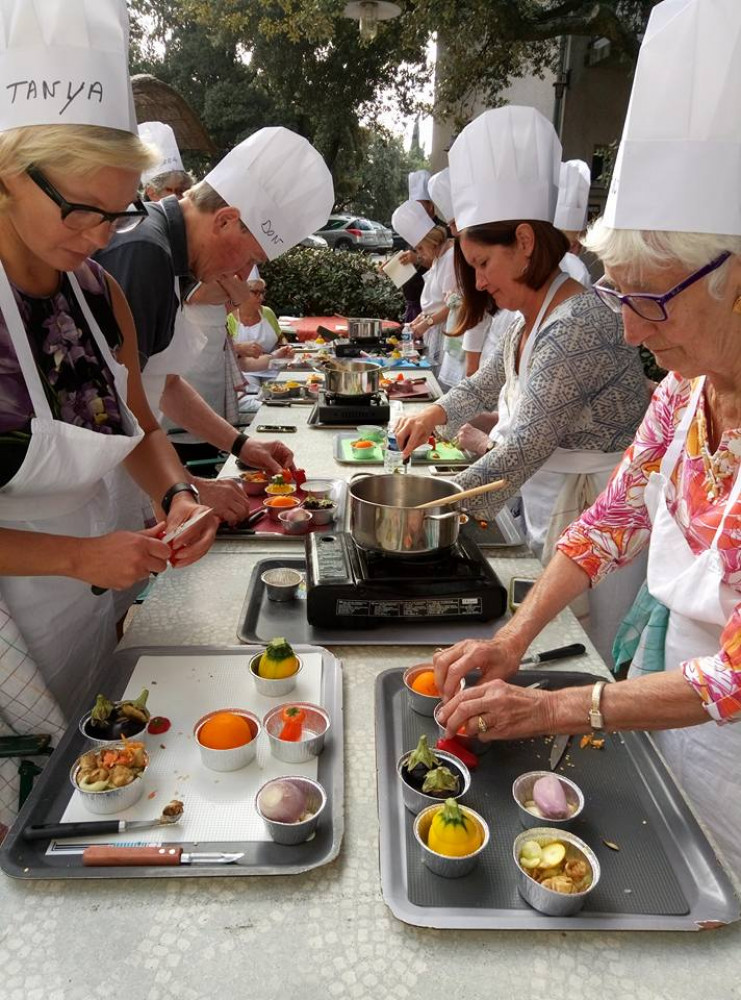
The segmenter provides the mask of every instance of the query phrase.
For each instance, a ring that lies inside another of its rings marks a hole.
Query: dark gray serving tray
[[[400,755],[414,746],[424,732],[433,746],[438,734],[434,720],[411,712],[399,668],[379,674],[376,683],[376,740],[382,893],[395,917],[412,925],[440,928],[550,930],[697,930],[714,928],[738,920],[741,914],[733,886],[646,733],[607,734],[604,750],[580,749],[576,736],[558,770],[581,786],[586,800],[584,812],[570,829],[595,851],[602,869],[602,878],[581,912],[571,917],[548,917],[530,908],[518,895],[511,844],[522,829],[511,793],[512,781],[524,771],[548,769],[549,737],[495,744],[472,774],[472,788],[464,801],[483,815],[491,827],[491,841],[474,872],[458,880],[437,877],[424,866],[412,830],[414,816],[404,808],[396,767]],[[584,674],[543,670],[520,671],[513,683],[526,684],[545,679],[551,688],[589,684],[600,678]],[[617,852],[605,846],[605,839],[620,846]]]
[[[376,629],[330,629],[314,627],[307,622],[305,594],[300,590],[296,598],[287,602],[274,602],[268,600],[261,578],[262,572],[275,568],[288,567],[306,573],[306,559],[292,556],[265,559],[258,562],[254,568],[246,590],[246,595],[239,617],[237,636],[241,643],[263,644],[277,634],[284,636],[291,644],[304,643],[316,645],[417,645],[443,646],[468,638],[491,638],[492,633],[504,622],[505,618],[484,622],[467,620],[460,623],[440,621],[427,624],[382,623]]]
[[[134,867],[83,867],[81,854],[47,855],[48,841],[25,841],[20,834],[26,825],[60,822],[72,792],[68,774],[74,761],[90,744],[78,731],[76,723],[69,728],[35,784],[32,792],[0,848],[0,867],[8,875],[21,879],[66,879],[125,878],[276,875],[298,874],[333,861],[339,853],[344,830],[344,790],[342,680],[341,663],[327,650],[323,650],[323,668],[321,702],[330,715],[332,726],[323,752],[318,759],[318,779],[327,793],[329,822],[320,822],[315,837],[307,843],[295,846],[278,845],[272,842],[177,842],[186,851],[245,851],[244,864]],[[255,650],[240,646],[202,646],[198,647],[155,646],[126,648],[113,654],[106,671],[106,689],[114,699],[121,696],[139,658],[144,655],[205,655],[214,654],[245,655],[245,670]],[[93,704],[98,688],[97,679],[84,702]],[[297,645],[296,652],[316,651]]]
[[[303,544],[306,534],[293,535],[260,530],[261,521],[252,529],[245,529],[239,525],[232,527],[225,523],[220,524],[217,533],[217,538],[224,540],[235,540],[256,539],[280,542],[299,542]],[[331,495],[337,504],[335,520],[327,525],[316,526],[311,533],[324,534],[344,529],[349,515],[347,500],[348,490],[346,481],[339,479],[332,479],[317,476],[313,478],[332,482]]]

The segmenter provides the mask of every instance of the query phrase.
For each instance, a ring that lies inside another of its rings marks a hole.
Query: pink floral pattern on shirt
[[[635,558],[649,543],[651,525],[643,494],[651,472],[659,470],[661,460],[687,407],[694,384],[672,373],[659,385],[634,440],[605,490],[590,509],[564,531],[557,548],[583,568],[596,584],[609,573]],[[668,506],[692,550],[698,554],[709,548],[723,516],[734,479],[741,463],[741,428],[724,431],[716,453],[710,455],[705,401],[703,396],[689,429],[687,442],[668,489]],[[728,515],[719,542],[724,581],[738,592],[740,598],[722,633],[720,648],[716,654],[686,661],[680,665],[685,678],[701,698],[708,713],[718,722],[741,720],[741,503],[737,503]]]

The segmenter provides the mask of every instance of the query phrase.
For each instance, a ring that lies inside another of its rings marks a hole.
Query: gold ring
[[[483,717],[479,714],[477,722],[479,733],[484,734],[487,732],[488,728],[487,724]]]
[[[438,647],[434,649],[434,653],[440,653],[445,651],[445,648],[443,647]]]

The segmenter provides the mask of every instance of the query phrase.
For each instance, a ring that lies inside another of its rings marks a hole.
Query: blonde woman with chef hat
[[[456,255],[458,282],[463,294],[462,311],[470,323],[483,317],[493,302],[523,316],[509,327],[495,355],[473,376],[402,424],[397,438],[407,454],[434,432],[450,438],[480,412],[498,410],[499,419],[489,436],[479,430],[485,454],[455,478],[464,489],[504,478],[506,488],[471,500],[470,508],[481,519],[491,520],[511,497],[521,494],[528,541],[535,553],[547,563],[562,528],[588,505],[604,487],[645,412],[647,396],[639,353],[624,343],[620,318],[559,268],[568,245],[565,236],[553,225],[562,148],[552,125],[534,108],[512,106],[484,112],[464,129],[449,152],[455,218],[459,231]],[[593,640],[607,657],[618,624],[643,580],[617,579],[617,593],[590,603],[589,631]]]
[[[186,566],[208,551],[218,523],[214,517],[204,518],[171,547],[159,537],[204,510],[190,492],[180,492],[185,472],[153,417],[142,391],[133,322],[119,287],[88,257],[115,233],[137,225],[146,213],[136,196],[140,173],[151,161],[151,152],[138,138],[128,74],[128,21],[124,4],[114,0],[86,3],[81,0],[12,0],[4,5],[4,32],[0,39],[0,90],[8,96],[0,109],[0,723],[5,733],[58,732],[86,707],[83,699],[100,673],[105,681],[105,664],[116,643],[113,591],[172,564]],[[113,532],[114,514],[103,477],[121,463],[167,514],[154,529],[137,533]],[[0,795],[6,824],[12,810],[7,789]],[[10,761],[2,764],[3,784],[9,779]]]
[[[736,0],[666,0],[653,9],[639,55],[631,99],[604,216],[589,232],[585,244],[603,260],[606,277],[593,288],[612,309],[622,312],[627,343],[646,346],[670,373],[654,394],[648,412],[607,491],[561,537],[556,554],[520,610],[492,641],[460,643],[435,657],[436,675],[448,701],[443,715],[450,730],[485,731],[483,739],[515,739],[539,734],[648,729],[732,871],[741,878],[741,582],[741,207],[737,184],[741,171],[741,122],[739,118],[741,9]],[[500,681],[516,672],[522,652],[568,601],[591,586],[599,590],[612,572],[648,549],[648,579],[616,642],[616,659],[632,661],[628,680],[549,693],[518,691]],[[460,677],[476,666],[483,671],[483,682],[461,697],[451,697]]]

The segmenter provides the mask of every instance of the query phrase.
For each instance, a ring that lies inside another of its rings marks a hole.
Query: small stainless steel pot
[[[456,504],[421,511],[414,508],[421,504],[461,491],[461,487],[454,483],[425,476],[359,473],[352,478],[349,485],[350,531],[356,543],[363,549],[396,556],[428,555],[451,547],[457,541],[461,524],[466,521]]]
[[[381,337],[383,332],[382,320],[375,318],[348,318],[348,339],[352,341],[356,340],[373,339],[377,339]]]
[[[367,396],[378,392],[380,376],[382,369],[381,365],[372,362],[349,360],[345,361],[337,360],[325,364],[321,369],[325,376],[325,391],[330,394],[335,394],[339,396]]]

